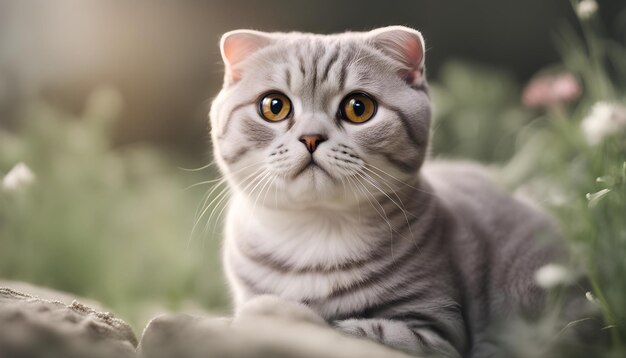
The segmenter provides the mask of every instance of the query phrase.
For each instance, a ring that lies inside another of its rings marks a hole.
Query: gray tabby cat
[[[418,31],[397,25],[368,32],[325,35],[294,33],[268,33],[246,30],[231,31],[222,37],[221,50],[226,69],[224,87],[213,103],[210,115],[215,157],[233,192],[228,211],[224,252],[225,267],[237,308],[258,295],[270,294],[307,305],[340,330],[418,354],[436,353],[448,357],[487,355],[491,348],[487,330],[492,322],[523,313],[538,313],[545,296],[532,278],[535,271],[552,259],[554,252],[541,244],[542,238],[554,234],[554,226],[548,215],[498,190],[481,167],[468,163],[424,162],[428,152],[431,118],[431,103],[424,74],[424,40]]]

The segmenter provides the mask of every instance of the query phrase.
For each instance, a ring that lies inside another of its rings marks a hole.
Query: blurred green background
[[[442,67],[448,60],[457,59],[482,64],[508,72],[514,80],[523,82],[543,66],[559,61],[559,54],[554,42],[554,32],[565,24],[580,30],[569,0],[489,0],[455,1],[400,0],[396,1],[350,0],[287,1],[273,0],[256,1],[228,0],[203,1],[123,0],[0,0],[0,111],[2,126],[14,129],[19,125],[17,112],[23,103],[35,98],[44,98],[75,114],[80,113],[90,92],[97,86],[112,85],[125,100],[124,110],[113,131],[114,144],[121,145],[147,141],[178,152],[197,162],[206,159],[207,140],[206,115],[210,99],[220,88],[223,74],[218,46],[220,34],[233,29],[250,28],[271,31],[303,31],[327,33],[367,29],[394,24],[409,25],[423,32],[427,46],[428,75],[431,81],[440,78]],[[622,11],[623,0],[602,1],[600,12],[609,37],[621,40],[626,39],[626,18]]]
[[[580,123],[593,115],[597,103],[609,103],[618,124],[626,92],[626,5],[623,0],[601,1],[597,11],[582,19],[576,12],[579,1],[497,1],[328,1],[212,1],[0,0],[0,179],[19,163],[29,166],[35,180],[18,188],[0,189],[0,279],[20,280],[44,285],[101,301],[140,330],[150,317],[163,310],[208,310],[218,313],[229,313],[229,299],[220,268],[222,188],[209,181],[219,176],[211,162],[207,115],[211,97],[219,91],[223,72],[217,44],[221,33],[238,28],[329,33],[401,24],[418,28],[426,37],[428,73],[435,103],[433,156],[475,159],[498,167],[502,186],[531,194],[560,216],[578,259],[576,264],[592,272],[594,292],[607,325],[613,327],[614,348],[623,346],[626,293],[626,268],[626,138],[620,134],[591,145]],[[524,87],[530,79],[560,73],[573,74],[580,93],[572,98],[539,105],[523,105]]]

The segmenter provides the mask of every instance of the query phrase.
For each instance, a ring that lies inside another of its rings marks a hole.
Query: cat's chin
[[[317,164],[311,164],[302,169],[301,171],[292,177],[290,181],[286,184],[292,189],[303,192],[309,192],[317,194],[324,192],[332,185],[334,181],[328,172]]]
[[[290,202],[305,204],[305,203],[317,205],[327,201],[331,201],[337,198],[338,190],[335,180],[327,171],[320,166],[316,165],[310,165],[301,170],[299,173],[284,181],[281,186],[283,186],[282,190],[286,195]]]

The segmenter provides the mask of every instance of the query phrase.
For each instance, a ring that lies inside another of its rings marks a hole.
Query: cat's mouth
[[[332,177],[328,171],[321,166],[312,158],[311,159],[311,160],[307,163],[302,166],[302,168],[297,171],[292,177],[292,179],[295,179],[300,176],[306,173],[311,172],[318,171],[324,174],[332,179]]]

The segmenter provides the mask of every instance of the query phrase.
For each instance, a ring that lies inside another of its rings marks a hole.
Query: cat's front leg
[[[367,338],[391,347],[415,354],[437,354],[444,357],[455,358],[460,358],[461,355],[452,344],[443,338],[438,334],[427,328],[410,328],[408,324],[402,321],[377,318],[370,319],[349,319],[336,321],[332,324],[341,331],[354,336]]]

